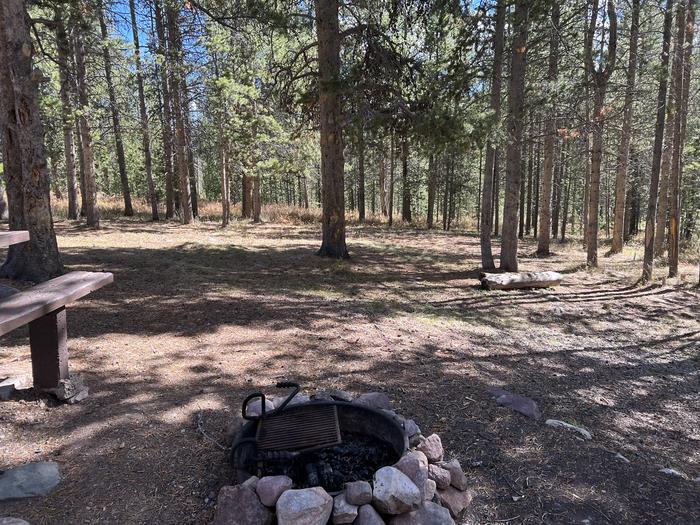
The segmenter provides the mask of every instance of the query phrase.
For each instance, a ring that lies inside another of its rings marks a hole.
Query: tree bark
[[[432,230],[434,223],[435,194],[436,192],[436,174],[434,158],[434,154],[430,153],[428,161],[428,185],[427,192],[428,190],[427,201],[427,228]]]
[[[605,98],[609,79],[615,67],[617,42],[617,16],[614,0],[607,0],[607,10],[609,37],[605,65],[595,66],[593,55],[593,45],[599,4],[598,0],[593,0],[593,8],[588,30],[586,36],[586,48],[585,52],[586,70],[593,83],[594,91],[594,110],[592,122],[593,137],[592,141],[591,162],[588,197],[587,247],[587,266],[597,268],[599,221],[600,180],[603,146],[603,135],[605,115],[604,108]]]
[[[516,0],[513,27],[513,37],[511,55],[511,71],[509,87],[508,110],[508,143],[506,155],[506,181],[502,233],[500,267],[502,271],[518,272],[517,250],[518,246],[518,212],[522,171],[522,150],[524,115],[524,97],[528,38],[529,8],[527,0]]]
[[[38,83],[44,79],[39,71],[33,69],[32,61],[34,50],[29,30],[30,21],[22,0],[3,0],[0,4],[0,128],[2,135],[4,170],[7,186],[10,230],[29,230],[30,241],[10,246],[6,260],[0,269],[0,277],[39,282],[60,275],[63,271],[58,251],[50,204],[49,176],[44,145],[44,132],[40,116]]]
[[[87,226],[94,228],[99,228],[99,214],[97,206],[97,191],[91,127],[87,115],[90,111],[87,82],[86,78],[85,51],[83,35],[85,21],[77,15],[74,26],[74,49],[76,64],[76,77],[80,112],[78,120],[81,139],[81,151],[82,162],[85,202],[86,207],[85,211]]]
[[[242,218],[252,218],[252,196],[253,186],[251,177],[244,173],[242,176]]]
[[[631,127],[633,116],[633,107],[636,78],[639,25],[640,7],[640,0],[632,0],[632,6],[629,49],[629,54],[623,115],[623,120],[618,153],[618,163],[615,184],[615,200],[613,234],[611,253],[618,253],[622,251],[623,245],[623,234],[625,203],[625,191],[629,160],[629,149],[631,134]]]
[[[256,175],[253,179],[252,204],[252,216],[253,222],[257,223],[261,222],[261,182],[260,175]]]
[[[364,130],[361,125],[358,134],[358,192],[357,196],[358,204],[358,210],[359,222],[362,223],[365,221],[365,149]]]
[[[138,92],[139,96],[139,109],[145,169],[150,201],[152,210],[152,221],[159,221],[158,206],[158,200],[152,173],[152,161],[150,131],[147,107],[146,109],[143,75],[141,63],[138,30],[134,0],[129,0],[135,60],[136,66]]]
[[[175,200],[174,190],[173,153],[172,112],[172,103],[169,84],[169,64],[163,15],[161,5],[161,0],[154,0],[154,14],[156,30],[158,41],[158,53],[163,59],[163,63],[159,70],[159,77],[162,96],[162,130],[163,152],[163,165],[165,174],[166,198],[166,219],[174,218]]]
[[[388,212],[388,224],[391,228],[393,222],[394,188],[395,168],[395,133],[392,129],[390,140],[390,174],[389,179]]]
[[[662,48],[661,55],[661,66],[659,70],[659,85],[656,105],[657,109],[649,193],[645,234],[645,246],[642,278],[642,283],[651,280],[653,269],[654,251],[655,222],[657,210],[659,183],[659,172],[660,172],[666,113],[666,107],[668,76],[668,68],[670,49],[673,1],[667,0],[664,19]],[[682,1],[678,6],[678,10],[682,19],[683,7]],[[682,31],[683,21],[681,22],[679,31]]]
[[[174,5],[166,3],[166,13],[169,42],[168,56],[170,80],[169,84],[172,97],[175,129],[175,168],[179,182],[180,196],[181,220],[183,224],[191,224],[193,219],[187,161],[184,110],[183,103],[185,103],[181,89],[181,79],[183,66],[182,61],[182,47],[179,26],[179,12]]]
[[[480,217],[480,241],[482,268],[487,269],[494,269],[495,267],[491,244],[491,232],[493,228],[493,198],[494,180],[497,169],[495,146],[492,139],[487,142],[485,155]],[[494,54],[493,67],[491,75],[490,108],[493,112],[496,124],[500,123],[501,101],[502,67],[503,61],[505,22],[507,5],[506,0],[498,0],[496,7],[496,21],[494,37]]]
[[[556,114],[557,110],[556,97],[554,97],[548,110],[549,114],[545,122],[545,126],[543,172],[541,178],[541,204],[539,210],[539,226],[537,255],[548,255],[550,251],[550,232],[552,220],[551,211],[552,181],[553,181],[556,131]],[[550,39],[549,46],[548,71],[547,79],[551,86],[556,83],[558,74],[558,54],[560,10],[559,2],[555,1],[552,4]]]
[[[322,243],[317,255],[335,258],[348,258],[348,253],[345,236],[344,167],[342,118],[341,100],[338,86],[340,74],[340,40],[338,12],[339,0],[319,0],[315,2],[316,26],[318,46],[319,80],[320,144],[321,148],[322,208]]]
[[[69,63],[70,47],[61,10],[56,9],[54,18],[56,34],[57,59],[59,71],[61,110],[66,177],[68,201],[68,219],[74,220],[78,219],[78,198],[76,180],[75,147],[73,133],[75,119],[71,102],[72,83]]]
[[[696,12],[696,0],[690,0],[686,11],[685,24],[685,47],[682,54],[679,78],[674,81],[675,96],[677,111],[674,127],[674,145],[673,149],[670,180],[668,246],[669,278],[678,276],[680,230],[681,200],[682,157],[685,138],[686,116],[688,106],[687,101],[692,69],[692,51]]]
[[[122,134],[121,122],[112,75],[112,69],[111,56],[109,52],[108,36],[108,32],[104,14],[104,6],[100,6],[98,11],[102,42],[103,59],[107,89],[115,143],[117,162],[120,179],[122,194],[124,202],[124,216],[134,216],[128,177],[126,170],[126,162]]]
[[[402,220],[409,223],[412,222],[411,199],[411,190],[409,178],[408,161],[409,149],[408,139],[404,134],[401,139],[401,150],[402,172]]]
[[[386,160],[384,143],[383,138],[380,143],[379,162],[379,187],[380,191],[379,193],[381,213],[384,217],[388,217],[388,213],[387,198],[388,200],[387,183],[388,179],[386,176]]]

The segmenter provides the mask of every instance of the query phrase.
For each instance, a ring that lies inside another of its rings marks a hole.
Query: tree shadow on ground
[[[569,283],[556,291],[485,292],[475,288],[475,272],[462,270],[478,264],[478,244],[470,237],[372,229],[357,231],[350,263],[325,260],[314,256],[313,228],[289,229],[282,245],[270,245],[280,230],[266,225],[244,242],[245,228],[229,241],[229,233],[205,227],[200,241],[180,238],[180,229],[147,225],[148,235],[163,233],[169,246],[154,245],[65,248],[63,257],[70,268],[114,271],[115,283],[68,308],[72,370],[85,375],[92,394],[83,404],[46,408],[39,402],[0,402],[4,448],[9,458],[59,460],[64,482],[46,499],[9,503],[6,512],[28,518],[33,523],[209,523],[217,489],[232,478],[225,451],[225,429],[247,394],[288,378],[311,388],[344,388],[356,393],[379,389],[388,393],[399,412],[415,419],[426,433],[439,432],[448,452],[457,456],[466,468],[477,496],[470,512],[473,522],[544,523],[692,523],[700,513],[694,482],[657,473],[667,466],[698,476],[698,362],[697,292],[681,287],[633,287],[601,274],[573,274]],[[494,384],[537,400],[545,416],[583,425],[595,434],[591,443],[498,406],[485,390]],[[14,370],[30,370],[26,335],[16,332],[4,338],[0,361]],[[552,269],[570,264],[563,255],[529,263]],[[199,413],[208,438],[196,430]],[[615,459],[618,451],[632,462]]]

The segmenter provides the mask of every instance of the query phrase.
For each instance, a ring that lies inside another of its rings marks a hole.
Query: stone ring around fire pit
[[[310,398],[296,394],[297,388],[291,397],[272,401],[264,398],[245,407],[247,417],[255,416],[239,430],[232,448],[232,459],[239,484],[222,487],[218,498],[214,525],[293,525],[355,524],[360,525],[435,525],[452,524],[472,500],[467,478],[457,460],[445,461],[441,439],[436,433],[425,438],[416,424],[393,411],[388,397],[382,393],[367,393],[354,398],[342,391],[318,392]],[[291,424],[289,433],[278,440],[265,435],[265,425],[276,432]],[[270,448],[280,443],[298,448],[277,450]],[[340,437],[331,430],[335,423]]]

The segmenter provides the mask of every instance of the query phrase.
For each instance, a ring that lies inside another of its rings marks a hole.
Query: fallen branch
[[[544,288],[558,286],[563,279],[563,275],[557,272],[548,271],[546,272],[528,272],[495,274],[491,273],[480,273],[480,280],[482,287],[486,289],[511,289],[534,288]]]

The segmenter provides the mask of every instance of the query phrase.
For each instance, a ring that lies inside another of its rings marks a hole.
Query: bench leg
[[[38,390],[56,389],[59,385],[59,380],[69,379],[68,364],[66,309],[62,307],[36,320],[29,323],[29,329],[34,387]]]

